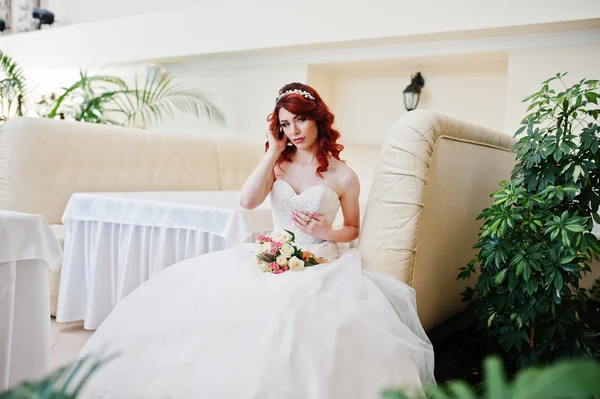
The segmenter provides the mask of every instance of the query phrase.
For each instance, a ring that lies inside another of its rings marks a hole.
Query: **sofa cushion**
[[[218,164],[217,168],[220,182],[220,190],[240,190],[248,177],[264,157],[265,153],[265,140],[260,140],[228,136],[220,136],[214,140],[217,153]]]
[[[80,192],[166,191],[220,190],[216,146],[213,138],[200,135],[153,131],[41,118],[21,118],[12,119],[3,125],[0,134],[0,208],[26,213],[42,214],[50,223],[60,223],[62,214],[72,193]]]

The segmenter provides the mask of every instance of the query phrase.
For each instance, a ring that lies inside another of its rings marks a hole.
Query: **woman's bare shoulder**
[[[360,185],[358,177],[355,171],[347,164],[336,159],[334,159],[329,163],[335,168],[334,173],[336,177],[337,183],[342,187],[344,191],[352,190],[353,191],[359,188]]]

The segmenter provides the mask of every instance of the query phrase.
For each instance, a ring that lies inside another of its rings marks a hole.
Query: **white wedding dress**
[[[433,381],[433,349],[417,318],[414,291],[403,282],[361,269],[361,255],[355,250],[339,250],[337,244],[320,240],[297,231],[290,219],[291,210],[320,213],[332,222],[340,206],[336,192],[324,186],[315,186],[297,195],[285,181],[275,181],[271,194],[275,228],[294,231],[298,242],[305,248],[333,261],[298,271],[289,271],[281,274],[261,273],[253,261],[253,244],[242,244],[232,249],[211,253],[175,264],[152,278],[125,298],[102,324],[85,345],[79,356],[92,354],[101,357],[118,351],[119,356],[102,366],[91,378],[84,389],[81,398],[191,398],[323,399],[380,398],[383,389],[403,386],[417,388]]]

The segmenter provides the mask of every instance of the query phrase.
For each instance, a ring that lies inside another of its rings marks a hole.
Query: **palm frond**
[[[80,79],[69,87],[63,88],[63,92],[51,105],[47,117],[52,118],[59,114],[59,109],[73,119],[93,123],[103,123],[129,126],[146,127],[163,121],[165,117],[174,118],[176,109],[181,112],[193,114],[197,117],[204,116],[208,121],[224,124],[225,118],[222,112],[201,92],[184,88],[174,83],[173,79],[168,77],[159,77],[155,74],[147,75],[142,85],[135,79],[134,87],[130,88],[124,80],[118,77],[106,75],[89,76],[86,70],[80,70]],[[121,117],[112,118],[116,114]]]
[[[174,117],[174,109],[200,117],[204,117],[211,122],[215,122],[221,124],[225,124],[225,117],[221,110],[201,92],[193,89],[186,89],[175,83],[172,77],[164,77],[157,80],[155,75],[147,77],[142,90],[136,82],[135,89],[123,93],[125,98],[117,101],[117,105],[121,108],[121,112],[125,115],[128,125],[146,127],[150,124],[154,124],[163,120],[165,114],[172,118]]]
[[[13,113],[17,116],[23,116],[27,91],[27,82],[23,71],[13,59],[4,52],[0,50],[0,67],[6,77],[0,81],[0,100],[2,103],[2,119],[6,121]]]
[[[72,116],[78,121],[83,121],[95,123],[105,123],[107,119],[104,114],[110,109],[106,108],[114,101],[114,97],[120,94],[120,91],[114,91],[110,92],[106,92],[96,95],[85,96],[85,100],[81,102],[79,107]]]
[[[129,88],[127,84],[124,80],[120,78],[115,76],[105,75],[95,75],[97,76],[93,76],[87,77],[87,81],[91,83],[107,83],[118,86],[120,88],[126,90]]]
[[[88,76],[87,70],[80,70],[80,79],[67,88],[63,88],[64,92],[55,101],[50,111],[47,116],[49,118],[54,118],[57,114],[59,109],[64,101],[79,90],[81,91],[84,97],[89,96],[86,100],[90,100],[94,93],[94,84],[105,83],[112,85],[112,92],[129,90],[127,83],[122,79],[115,76],[106,75]]]
[[[19,86],[24,90],[26,83],[26,79],[22,69],[18,65],[12,58],[2,51],[0,49],[0,65],[2,69],[6,75],[8,79],[13,80],[15,84]]]

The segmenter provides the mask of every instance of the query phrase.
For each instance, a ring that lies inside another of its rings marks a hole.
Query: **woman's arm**
[[[254,209],[263,203],[270,191],[275,178],[275,175],[273,170],[280,153],[268,149],[262,160],[245,182],[241,190],[240,203],[241,206],[246,209]]]
[[[338,230],[330,230],[323,239],[341,243],[351,242],[359,237],[360,229],[360,207],[359,203],[360,185],[358,178],[354,171],[349,169],[349,173],[343,178],[341,182],[343,189],[343,194],[340,198],[342,212],[343,214],[344,226]]]
[[[269,131],[267,135],[269,147],[262,160],[245,182],[241,190],[240,205],[246,209],[253,209],[262,204],[271,190],[275,177],[274,168],[281,153],[286,147],[287,138],[284,135],[281,140]]]

